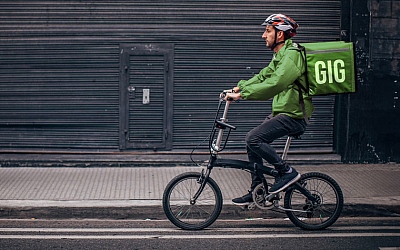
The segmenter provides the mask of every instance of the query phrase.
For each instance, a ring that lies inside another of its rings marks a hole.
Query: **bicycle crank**
[[[255,206],[261,209],[266,210],[273,209],[277,204],[275,203],[279,202],[279,195],[277,194],[267,194],[263,184],[262,183],[258,185],[257,185],[255,189],[253,191],[253,199]]]

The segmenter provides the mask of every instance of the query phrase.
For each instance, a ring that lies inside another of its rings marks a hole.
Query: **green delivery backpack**
[[[297,81],[295,82],[298,87],[299,93],[299,98],[305,120],[308,124],[308,119],[306,115],[302,91],[306,91],[311,96],[326,95],[348,93],[356,92],[356,79],[353,43],[341,41],[336,41],[334,42],[325,42],[297,44],[297,49],[300,50],[305,62],[306,68],[306,78],[307,86],[305,87]]]
[[[341,41],[334,42],[305,43],[298,46],[304,56],[307,73],[307,85],[306,90],[311,96],[348,93],[356,92],[356,79],[353,43]]]

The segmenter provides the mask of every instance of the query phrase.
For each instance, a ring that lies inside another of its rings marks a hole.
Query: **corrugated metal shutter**
[[[340,33],[340,0],[314,1],[242,1],[237,0],[199,1],[103,1],[0,1],[0,148],[5,149],[106,149],[119,150],[119,44],[140,43],[158,43],[175,44],[173,111],[173,149],[190,149],[208,135],[216,106],[218,93],[223,89],[234,86],[238,80],[252,76],[268,63],[272,55],[265,47],[261,36],[263,29],[259,24],[271,13],[283,12],[293,17],[300,25],[297,41],[301,42],[338,40]],[[306,135],[294,144],[308,150],[331,151],[333,142],[333,97],[320,97],[315,99],[316,112]],[[243,149],[243,139],[246,132],[263,120],[270,111],[269,103],[243,102],[232,107],[230,122],[240,128],[232,137],[231,149]]]
[[[147,144],[151,144],[164,145],[164,101],[164,55],[155,55],[151,56],[147,55],[145,56],[130,56],[130,83],[135,89],[138,98],[130,98],[129,123],[130,132],[129,135],[129,141],[136,143],[138,147],[147,148],[151,148],[151,146],[147,146]],[[150,101],[150,91],[152,96]]]
[[[272,57],[272,53],[265,46],[265,42],[260,38],[265,28],[259,25],[269,14],[283,12],[294,18],[300,25],[299,33],[295,40],[299,42],[314,41],[327,41],[338,40],[340,32],[340,1],[278,1],[265,2],[232,1],[222,3],[212,3],[208,6],[201,6],[185,14],[198,24],[193,28],[198,30],[191,40],[178,43],[175,49],[174,114],[174,148],[191,148],[199,143],[208,136],[218,101],[217,96],[221,90],[233,87],[240,79],[248,79],[268,64]],[[306,133],[302,136],[302,140],[293,141],[291,149],[302,151],[325,152],[332,152],[333,142],[334,96],[329,96],[313,98],[316,109]],[[251,129],[262,122],[271,111],[270,102],[242,102],[231,106],[229,122],[239,128],[232,134],[228,146],[231,150],[244,150],[244,135]],[[275,142],[276,147],[282,147],[285,142],[284,138]],[[207,33],[207,39],[203,39],[203,33]],[[190,114],[187,110],[197,110]],[[209,27],[208,31],[204,31],[204,27]],[[193,96],[198,98],[193,102]]]
[[[118,110],[118,62],[113,54],[118,53],[118,48],[82,44],[69,41],[50,43],[44,43],[17,41],[9,41],[7,45],[1,45],[0,102],[0,139],[2,148],[80,148],[113,148],[117,146]]]

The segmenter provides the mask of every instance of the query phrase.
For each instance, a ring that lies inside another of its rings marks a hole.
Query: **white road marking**
[[[237,239],[241,238],[246,239],[253,238],[251,239],[272,238],[318,238],[357,237],[400,237],[400,233],[338,233],[328,234],[323,234],[270,234],[254,235],[250,234],[242,235],[244,234],[216,235],[201,235],[197,234],[193,235],[0,235],[0,239],[68,239],[94,239],[113,240],[120,239],[118,240],[129,239]]]
[[[314,232],[301,231],[296,228],[212,228],[199,231],[187,231],[176,228],[0,228],[0,239],[94,239],[110,239],[108,240],[123,239],[237,239],[242,238],[246,239],[275,238],[319,238],[326,237],[330,238],[345,237],[400,237],[400,227],[396,226],[368,226],[364,227],[358,226],[332,227],[329,230]],[[382,232],[363,232],[369,230],[374,230]],[[395,232],[383,232],[383,230],[395,230]],[[82,235],[84,233],[91,235]],[[239,233],[245,232],[244,235]],[[223,233],[228,232],[228,234]]]
[[[114,233],[126,233],[149,232],[168,232],[172,233],[187,232],[194,232],[192,231],[187,231],[176,228],[0,228],[0,233],[5,232],[17,232],[58,233],[103,233],[107,232]],[[282,228],[265,227],[261,228],[210,228],[200,231],[195,232],[277,232],[298,231],[298,228]],[[366,227],[358,226],[350,226],[346,227],[331,227],[327,230],[332,231],[344,231],[349,230],[353,231],[362,230],[364,231],[369,230],[399,230],[400,233],[400,226],[364,226]]]

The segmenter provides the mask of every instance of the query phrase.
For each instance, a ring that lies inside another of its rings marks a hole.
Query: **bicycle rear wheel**
[[[195,203],[191,202],[192,198],[199,189],[201,184],[200,180],[201,174],[194,172],[189,172],[177,176],[169,182],[164,191],[162,203],[164,211],[168,219],[175,225],[180,228],[188,230],[198,230],[203,229],[211,225],[218,217],[222,209],[222,195],[219,187],[213,179],[209,178],[203,190]]]
[[[288,189],[284,198],[284,208],[296,210],[298,211],[285,211],[290,220],[298,227],[309,230],[318,230],[326,228],[332,225],[339,217],[342,210],[344,201],[342,192],[337,182],[330,177],[321,173],[313,172],[304,174],[299,181],[299,184],[309,191],[316,200],[315,204],[312,202],[303,194],[293,186],[293,188]]]

